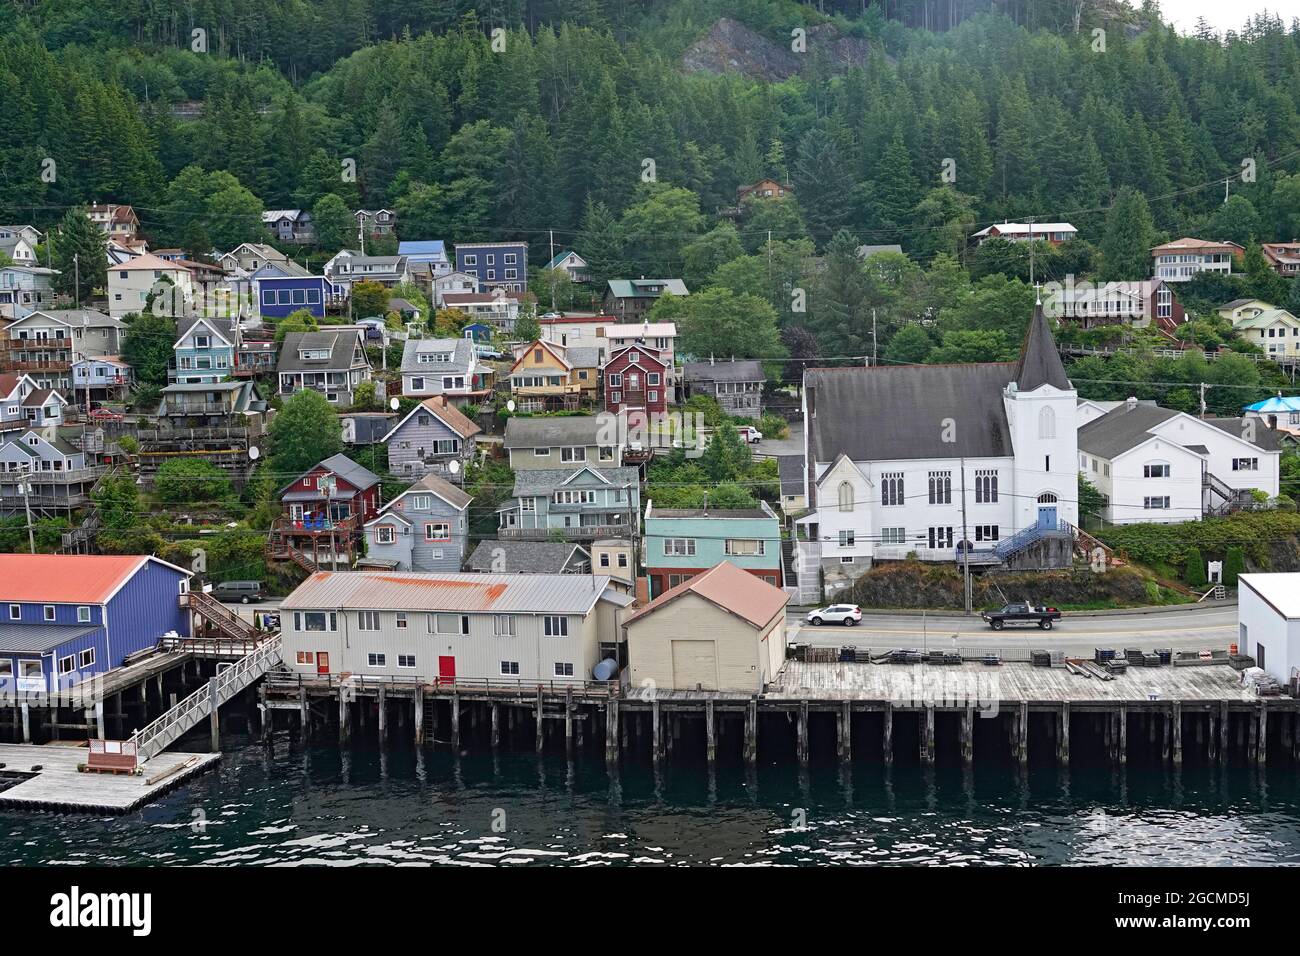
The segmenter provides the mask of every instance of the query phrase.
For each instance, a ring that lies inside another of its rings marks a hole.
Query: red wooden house
[[[280,490],[283,515],[274,522],[267,541],[266,554],[270,560],[292,561],[307,570],[314,571],[324,564],[333,569],[352,566],[365,522],[379,516],[381,487],[379,477],[343,454],[338,454],[322,461]]]
[[[603,366],[602,373],[605,407],[610,412],[642,411],[653,414],[665,412],[668,404],[668,361],[658,349],[635,345],[615,350]]]

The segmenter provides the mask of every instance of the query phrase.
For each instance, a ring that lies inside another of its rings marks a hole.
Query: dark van
[[[228,602],[237,602],[245,604],[262,600],[264,596],[260,581],[227,581],[215,584],[210,594],[219,601]]]

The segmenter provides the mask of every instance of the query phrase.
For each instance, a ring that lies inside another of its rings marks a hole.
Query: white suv
[[[824,623],[836,623],[851,627],[860,622],[862,617],[860,607],[854,605],[839,604],[812,611],[807,615],[806,620],[814,626],[820,626]]]
[[[741,426],[738,430],[739,436],[748,443],[752,444],[760,442],[763,437],[762,433],[757,429],[752,426]]]

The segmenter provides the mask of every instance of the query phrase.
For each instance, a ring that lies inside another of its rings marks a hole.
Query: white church
[[[973,567],[1062,568],[1071,564],[1078,513],[1077,395],[1062,365],[1042,306],[1036,307],[1018,361],[1006,363],[809,369],[804,375],[804,489],[811,511],[797,522],[796,568],[801,602],[829,600],[878,561],[908,558],[944,562],[970,561]]]

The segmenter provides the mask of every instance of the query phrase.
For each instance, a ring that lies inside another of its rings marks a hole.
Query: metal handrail
[[[578,693],[595,691],[607,696],[618,696],[618,680],[601,681],[584,679],[538,681],[521,679],[512,681],[494,678],[460,678],[376,676],[333,674],[309,675],[285,673],[268,678],[269,686],[282,688],[315,685],[331,688],[345,686],[361,691],[371,688],[407,688],[420,687],[435,688],[441,693],[477,691],[527,692],[534,695],[538,690],[560,695],[571,689]]]
[[[210,684],[194,692],[158,718],[135,732],[127,742],[135,746],[139,755],[147,760],[159,753],[212,712],[212,691]],[[263,643],[253,652],[216,676],[216,707],[220,706],[264,674],[280,661],[281,640],[277,637]]]

